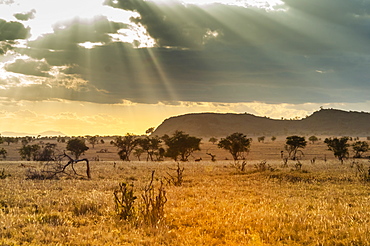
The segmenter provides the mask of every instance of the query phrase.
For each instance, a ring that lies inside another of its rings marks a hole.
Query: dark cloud
[[[32,98],[40,98],[38,93],[44,92],[47,96],[73,100],[84,100],[102,103],[120,103],[123,99],[145,103],[155,103],[159,101],[173,102],[177,101],[238,102],[260,101],[269,103],[342,102],[359,102],[368,100],[370,73],[369,35],[368,4],[363,1],[332,0],[326,1],[313,0],[308,4],[302,0],[286,0],[285,11],[268,11],[256,8],[247,8],[217,4],[203,6],[183,5],[178,2],[164,5],[142,0],[106,1],[109,6],[137,12],[140,16],[131,20],[145,27],[148,33],[156,42],[156,47],[135,49],[132,44],[112,41],[110,35],[127,26],[124,24],[111,22],[101,16],[93,21],[77,19],[55,25],[54,32],[29,43],[29,48],[18,51],[38,60],[44,59],[51,66],[62,66],[57,84],[50,82],[39,90],[35,89]],[[87,50],[77,44],[84,42],[100,42],[103,44]],[[74,83],[80,80],[87,83]]]
[[[14,17],[18,20],[22,21],[26,21],[32,19],[36,18],[35,17],[36,10],[34,9],[31,10],[31,11],[24,13],[18,13],[14,14]]]
[[[14,42],[10,41],[0,41],[0,55],[4,55],[8,50],[12,50],[13,48]]]
[[[29,37],[29,29],[24,27],[24,25],[18,22],[12,22],[14,21],[8,22],[4,20],[0,19],[0,41],[12,40],[21,39],[27,39],[25,38]]]
[[[311,26],[315,27],[315,23],[320,23],[326,27],[331,27],[332,30],[328,29],[330,35],[331,34],[339,30],[344,36],[343,32],[347,32],[348,37],[370,39],[370,29],[368,28],[370,24],[369,13],[370,15],[370,1],[356,0],[351,1],[339,0],[325,0],[327,1],[314,0],[309,2],[302,0],[284,0],[287,6],[293,10],[291,12],[306,16],[311,22]],[[338,37],[337,35],[332,37],[332,39]]]
[[[34,101],[51,100],[56,98],[74,101],[82,101],[100,103],[106,103],[107,101],[105,98],[103,93],[100,93],[95,90],[89,90],[89,88],[81,88],[77,91],[76,88],[69,88],[62,85],[58,86],[58,85],[51,86],[51,85],[47,83],[41,84],[35,84],[27,86],[16,86],[5,89],[0,89],[0,96],[8,98],[12,100],[23,100]]]
[[[44,77],[48,77],[50,76],[48,72],[50,71],[50,67],[46,62],[42,61],[28,60],[18,59],[13,63],[7,64],[5,67],[6,70],[11,72],[24,74],[25,75],[30,75]]]
[[[202,9],[194,5],[185,6],[179,2],[175,1],[166,5],[159,5],[153,2],[140,0],[116,1],[108,0],[104,3],[113,7],[136,12],[140,14],[140,17],[130,19],[135,23],[140,24],[146,28],[151,37],[155,39],[158,45],[163,47],[165,46],[191,48],[199,48],[203,43],[208,31],[214,31],[212,22],[214,22],[213,18]]]
[[[61,22],[54,25],[54,33],[50,34],[46,34],[36,40],[29,43],[30,47],[34,48],[45,49],[50,49],[58,51],[67,51],[72,50],[77,48],[79,43],[90,42],[100,42],[104,43],[112,41],[109,34],[116,33],[119,29],[127,28],[126,24],[114,22],[109,21],[106,17],[100,16],[93,18],[93,20],[87,19],[76,18],[70,21],[65,22]]]

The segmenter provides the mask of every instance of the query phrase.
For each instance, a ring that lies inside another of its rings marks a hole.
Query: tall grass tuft
[[[5,170],[4,168],[0,174],[0,179],[4,179],[11,176],[10,174],[5,174]]]
[[[144,191],[142,195],[141,213],[143,217],[143,223],[150,226],[154,227],[158,227],[161,222],[163,222],[164,216],[164,207],[167,201],[166,192],[162,181],[160,181],[160,185],[158,189],[158,193],[156,194],[154,185],[153,184],[155,171],[152,171],[151,179],[148,185],[144,186]]]
[[[175,169],[171,169],[176,171],[176,175],[171,175],[171,174],[167,172],[168,177],[165,177],[165,180],[166,178],[168,184],[172,184],[176,186],[181,186],[183,182],[183,173],[185,169],[184,167],[180,167],[180,165],[181,164],[177,163],[177,168]]]
[[[119,184],[119,188],[118,189],[114,191],[115,207],[117,213],[121,219],[126,220],[132,220],[136,216],[134,204],[137,198],[134,194],[133,188],[134,184],[128,185],[127,184],[123,182]]]

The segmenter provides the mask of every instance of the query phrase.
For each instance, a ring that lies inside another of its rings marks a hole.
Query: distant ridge
[[[66,136],[65,134],[59,131],[47,131],[37,134],[26,133],[14,132],[6,131],[1,133],[1,136],[20,137],[31,136],[35,136],[35,137],[39,136],[39,135],[43,137],[48,136]]]
[[[301,135],[312,135],[343,136],[370,136],[370,114],[365,112],[360,112],[346,111],[334,109],[322,109],[315,112],[311,115],[303,119],[297,120],[280,120],[257,116],[250,114],[234,114],[228,113],[224,114],[214,113],[206,113],[188,114],[172,117],[167,119],[160,125],[156,129],[153,134],[161,136],[165,134],[171,134],[177,130],[183,131],[191,135],[203,137],[224,137],[235,132],[240,132],[250,136],[285,136],[294,134]]]
[[[46,131],[41,133],[38,135],[45,136],[66,136],[65,134],[59,131]]]

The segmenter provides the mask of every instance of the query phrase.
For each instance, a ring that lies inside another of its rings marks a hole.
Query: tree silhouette
[[[363,153],[367,152],[369,150],[369,146],[367,142],[365,141],[356,141],[356,142],[352,144],[352,147],[355,152],[354,158],[361,158]]]
[[[112,144],[118,148],[119,150],[118,154],[121,160],[126,161],[130,161],[130,155],[131,153],[139,143],[139,139],[135,136],[131,134],[127,134],[126,136],[119,136],[113,141],[111,141],[111,145]]]
[[[209,140],[209,143],[210,141],[213,145],[214,144],[219,140],[217,138],[213,137],[212,136]]]
[[[152,137],[146,136],[146,137],[138,139],[139,144],[143,150],[147,153],[147,161],[149,161],[149,158],[152,162],[154,160],[152,156],[156,155],[160,147],[161,139],[157,136]]]
[[[13,137],[4,137],[3,140],[5,142],[9,145],[11,144],[9,143],[14,143],[15,141]]]
[[[244,159],[244,153],[249,152],[249,150],[251,143],[251,139],[247,138],[247,136],[241,133],[236,132],[230,135],[225,138],[221,138],[221,139],[218,144],[218,147],[226,150],[229,151],[232,156],[234,160],[243,159]]]
[[[155,128],[156,127],[151,127],[147,129],[145,133],[148,135],[150,135],[154,132]]]
[[[297,158],[297,153],[299,152],[303,155],[302,149],[301,151],[300,148],[305,148],[305,147],[307,143],[305,139],[305,137],[300,137],[295,135],[293,136],[288,136],[286,139],[286,143],[285,148],[288,152],[289,158],[293,160],[296,160]]]
[[[33,161],[34,160],[36,160],[38,152],[40,148],[40,146],[36,144],[32,145],[24,145],[20,150],[19,148],[19,153],[21,157],[21,159],[27,159],[25,160],[30,161],[32,156]]]
[[[318,142],[318,138],[317,137],[313,135],[314,136],[310,136],[308,140],[311,142],[312,142],[313,145],[317,140]]]
[[[96,147],[94,146],[99,143],[99,140],[97,136],[93,136],[88,139],[89,142],[92,146],[92,148]]]
[[[75,139],[70,139],[67,143],[66,149],[72,153],[75,157],[77,159],[78,159],[80,155],[84,154],[89,148],[90,147],[87,147],[84,140],[77,138],[73,138]]]
[[[1,148],[0,151],[0,157],[1,155],[3,159],[5,159],[7,155],[7,151],[3,148]]]
[[[200,146],[201,138],[190,136],[181,131],[176,131],[171,138],[167,135],[164,135],[162,138],[168,147],[165,154],[166,156],[171,158],[177,161],[177,160],[179,156],[181,161],[188,161],[188,157],[195,151],[200,150]]]
[[[347,143],[349,139],[348,137],[343,137],[339,139],[337,138],[327,138],[323,141],[327,144],[329,150],[333,151],[335,157],[339,159],[343,165],[344,158],[345,159],[346,157],[347,159],[349,154],[348,151],[349,144]]]

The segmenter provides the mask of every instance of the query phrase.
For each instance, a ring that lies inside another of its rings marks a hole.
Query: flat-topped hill
[[[205,137],[223,137],[235,132],[240,132],[252,136],[264,135],[269,136],[283,136],[295,134],[302,135],[311,135],[345,136],[370,136],[370,114],[365,112],[351,112],[333,109],[322,109],[315,112],[311,115],[303,119],[297,120],[282,120],[272,119],[265,117],[261,117],[250,114],[234,114],[228,113],[224,114],[216,113],[205,113],[189,114],[172,117],[167,119],[154,131],[154,135],[158,135],[171,134],[177,130],[183,131],[191,135]]]

